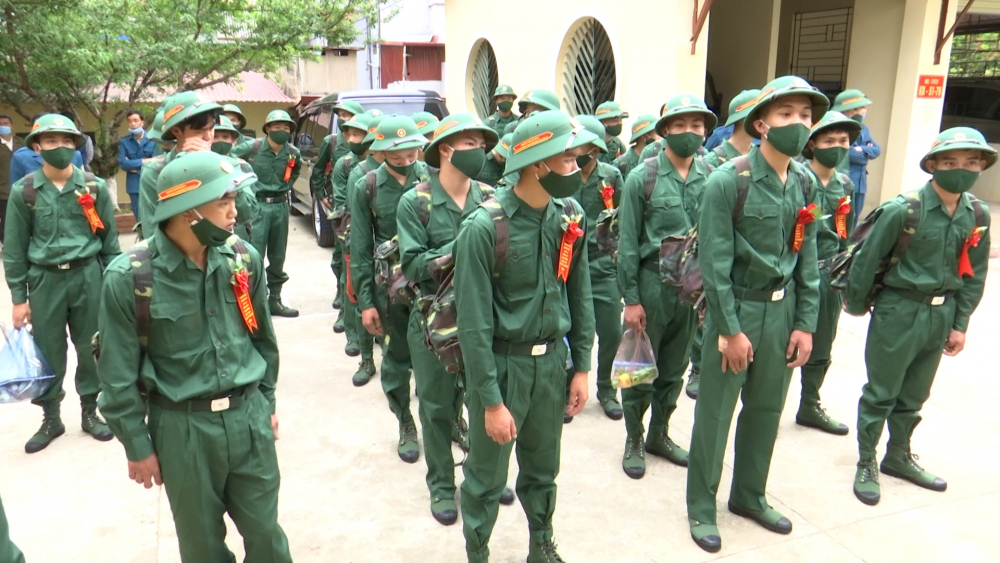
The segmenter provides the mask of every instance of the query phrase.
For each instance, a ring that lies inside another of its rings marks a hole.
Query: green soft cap
[[[536,112],[519,124],[514,131],[511,141],[512,145],[506,164],[504,176],[519,171],[528,166],[587,144],[594,143],[600,139],[590,132],[577,120],[558,110],[551,110],[543,112]]]
[[[998,160],[997,150],[988,144],[981,132],[973,128],[967,127],[954,127],[946,130],[938,134],[929,151],[920,161],[921,168],[924,172],[932,173],[926,166],[927,161],[933,158],[935,154],[956,150],[977,150],[982,151],[982,156],[986,163],[984,170],[994,165]]]
[[[176,127],[186,120],[200,114],[211,112],[217,114],[222,114],[223,107],[193,91],[186,91],[172,95],[165,100],[164,113],[164,123],[162,129],[162,139],[166,141],[176,141],[174,135],[170,132],[172,128]]]
[[[349,112],[355,116],[359,115],[365,112],[363,106],[358,102],[350,100],[343,100],[338,102],[333,107],[334,111],[341,110]]]
[[[813,124],[810,135],[811,140],[824,130],[834,126],[848,131],[849,139],[849,143],[853,144],[860,135],[862,128],[861,124],[837,111],[828,111],[821,119]],[[801,154],[808,159],[813,159],[813,152],[807,145]]]
[[[408,116],[392,115],[385,118],[378,124],[370,150],[378,152],[380,151],[391,152],[424,147],[428,142],[426,138],[420,134],[415,122]]]
[[[606,101],[597,106],[594,114],[597,119],[602,120],[606,120],[619,117],[624,118],[628,118],[629,114],[621,109],[620,104],[614,101]]]
[[[753,125],[764,108],[770,103],[780,98],[795,95],[806,95],[812,102],[812,122],[818,122],[830,107],[830,102],[826,95],[802,78],[794,75],[789,75],[774,79],[763,88],[757,98],[755,103],[745,117],[743,126],[746,133],[755,138],[760,138],[760,134]]]
[[[674,117],[679,115],[695,113],[703,115],[705,120],[705,129],[706,135],[716,127],[718,120],[716,116],[707,106],[703,99],[693,94],[683,94],[670,98],[662,107],[660,119],[656,122],[656,131],[663,135],[662,131],[666,126],[669,120]]]
[[[478,131],[482,133],[486,144],[485,149],[487,153],[498,143],[498,136],[493,128],[483,125],[480,119],[468,113],[449,114],[434,132],[434,137],[424,150],[425,162],[433,167],[440,167],[440,159],[439,148],[442,141],[451,138],[460,133],[468,131]]]
[[[871,105],[872,101],[866,97],[862,91],[858,89],[847,89],[836,96],[832,109],[841,112]]]
[[[78,149],[84,146],[85,142],[84,138],[72,120],[60,114],[45,114],[38,119],[33,125],[31,130],[25,138],[25,143],[30,144],[39,135],[46,133],[63,133],[71,135],[74,139],[75,145]]]
[[[644,135],[655,130],[657,125],[657,118],[652,114],[645,114],[636,118],[632,125],[631,131],[630,144],[634,144]]]
[[[604,126],[596,116],[585,115],[581,115],[576,118],[590,133],[592,133],[599,138],[592,143],[596,146],[604,153],[609,152],[605,141],[606,131]]]
[[[429,112],[418,112],[411,115],[410,117],[416,124],[420,134],[426,136],[433,133],[438,127],[440,123],[439,119],[433,114]]]
[[[743,91],[739,94],[730,102],[727,120],[725,124],[727,126],[732,125],[746,117],[753,108],[756,100],[760,93],[760,89],[751,89]]]
[[[159,223],[187,211],[217,200],[229,193],[252,186],[256,180],[257,176],[237,159],[207,151],[201,151],[190,153],[178,153],[177,157],[164,167],[157,180],[158,199],[151,223]]]
[[[538,89],[527,92],[518,102],[518,106],[521,112],[524,113],[526,104],[532,103],[548,110],[560,110],[560,104],[555,93],[549,90],[543,89]]]

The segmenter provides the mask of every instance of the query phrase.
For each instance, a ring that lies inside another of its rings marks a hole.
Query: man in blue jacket
[[[43,161],[37,143],[31,144],[29,144],[16,150],[11,157],[10,172],[10,184],[11,186],[23,177],[35,172],[42,167]],[[83,157],[81,151],[77,150],[74,154],[72,164],[79,168],[83,169],[84,165]],[[32,126],[43,114],[36,114],[32,120]]]
[[[139,221],[139,189],[142,166],[153,158],[156,145],[145,133],[143,116],[139,111],[131,110],[126,116],[127,125],[130,134],[121,138],[119,142],[118,161],[120,168],[126,172],[126,190],[130,198],[132,210],[137,222]]]
[[[856,187],[853,200],[855,209],[854,221],[856,225],[859,216],[863,217],[863,211],[867,186],[867,166],[869,161],[878,158],[881,154],[881,147],[873,140],[867,127],[863,122],[867,113],[867,108],[872,102],[860,89],[849,89],[840,93],[836,98],[832,110],[841,112],[846,116],[862,124],[862,130],[860,135],[852,145],[849,151],[849,157],[840,163],[837,168],[838,172],[848,174]]]

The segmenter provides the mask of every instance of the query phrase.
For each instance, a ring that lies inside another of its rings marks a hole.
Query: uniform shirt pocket
[[[34,219],[33,236],[42,240],[48,241],[56,234],[57,213],[55,207],[45,207],[37,206],[34,212]]]
[[[538,272],[536,250],[531,243],[510,244],[507,256],[506,262],[503,268],[500,288],[510,302],[514,303],[519,296],[519,291],[526,286],[534,286],[537,281]]]
[[[737,226],[737,230],[749,244],[762,254],[780,255],[784,244],[784,229],[782,223],[782,209],[780,205],[770,204],[746,204]]]
[[[162,341],[165,345],[162,351],[163,356],[192,355],[199,349],[211,343],[205,336],[205,323],[196,302],[158,301],[154,298],[150,305],[151,322],[149,340],[150,344]]]
[[[682,198],[674,196],[651,197],[649,204],[649,223],[651,228],[655,230],[655,236],[650,235],[653,240],[674,232],[683,232],[687,230],[688,217],[683,204]]]

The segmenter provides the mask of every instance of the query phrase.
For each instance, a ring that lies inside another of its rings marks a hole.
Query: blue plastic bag
[[[44,394],[55,380],[55,374],[41,353],[29,331],[25,328],[12,330],[8,333],[1,327],[5,335],[6,342],[0,353],[0,403],[8,403],[32,400]]]

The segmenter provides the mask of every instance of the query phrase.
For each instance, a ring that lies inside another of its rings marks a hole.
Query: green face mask
[[[865,119],[865,115],[863,114],[856,114],[850,117],[850,118],[858,123],[862,123]]]
[[[367,151],[371,144],[372,143],[355,143],[351,142],[353,143],[349,143],[349,147],[352,153],[357,156],[361,156],[363,154]]]
[[[232,149],[233,143],[228,142],[224,141],[217,141],[212,143],[211,148],[212,152],[222,155],[228,155]]]
[[[71,165],[76,149],[68,147],[58,147],[58,148],[40,151],[44,162],[57,169],[64,169]]]
[[[513,101],[503,101],[498,103],[498,109],[503,112],[510,112],[513,106]]]
[[[608,135],[615,137],[621,134],[623,127],[621,123],[606,127],[605,130]]]
[[[409,176],[412,171],[414,167],[414,163],[408,164],[410,165],[398,166],[394,165],[386,161],[386,164],[388,168],[400,175]]]
[[[953,169],[949,170],[934,170],[933,177],[935,183],[944,190],[954,194],[961,194],[971,189],[980,176],[980,172],[976,172],[963,169]]]
[[[587,166],[594,158],[589,154],[577,155],[576,160],[578,165],[581,169]]]
[[[837,146],[839,147],[817,148],[812,149],[814,157],[819,163],[828,168],[834,168],[848,155],[848,148]]]
[[[276,130],[272,130],[267,133],[268,137],[275,143],[281,145],[287,143],[290,137],[290,133],[288,131]]]
[[[449,159],[452,165],[466,176],[470,178],[475,178],[480,174],[486,161],[486,151],[481,149],[453,150]]]
[[[811,133],[809,127],[801,123],[794,123],[785,126],[777,127],[772,127],[768,126],[768,132],[762,136],[777,150],[784,155],[791,157],[797,156],[801,153],[808,141]]]
[[[682,158],[693,156],[704,141],[704,137],[693,132],[688,131],[683,133],[675,134],[667,134],[666,141],[672,152],[676,155]]]
[[[339,117],[338,117],[336,121],[338,129],[338,131],[343,131],[344,125],[347,121]]]
[[[201,244],[207,247],[216,247],[224,245],[233,234],[232,232],[217,226],[213,223],[205,218],[195,209],[195,213],[199,216],[199,220],[191,224],[192,231]]]
[[[550,196],[558,198],[570,197],[579,189],[582,184],[582,171],[578,169],[574,172],[566,175],[562,175],[554,172],[546,165],[550,172],[543,177],[536,177],[541,185]]]

